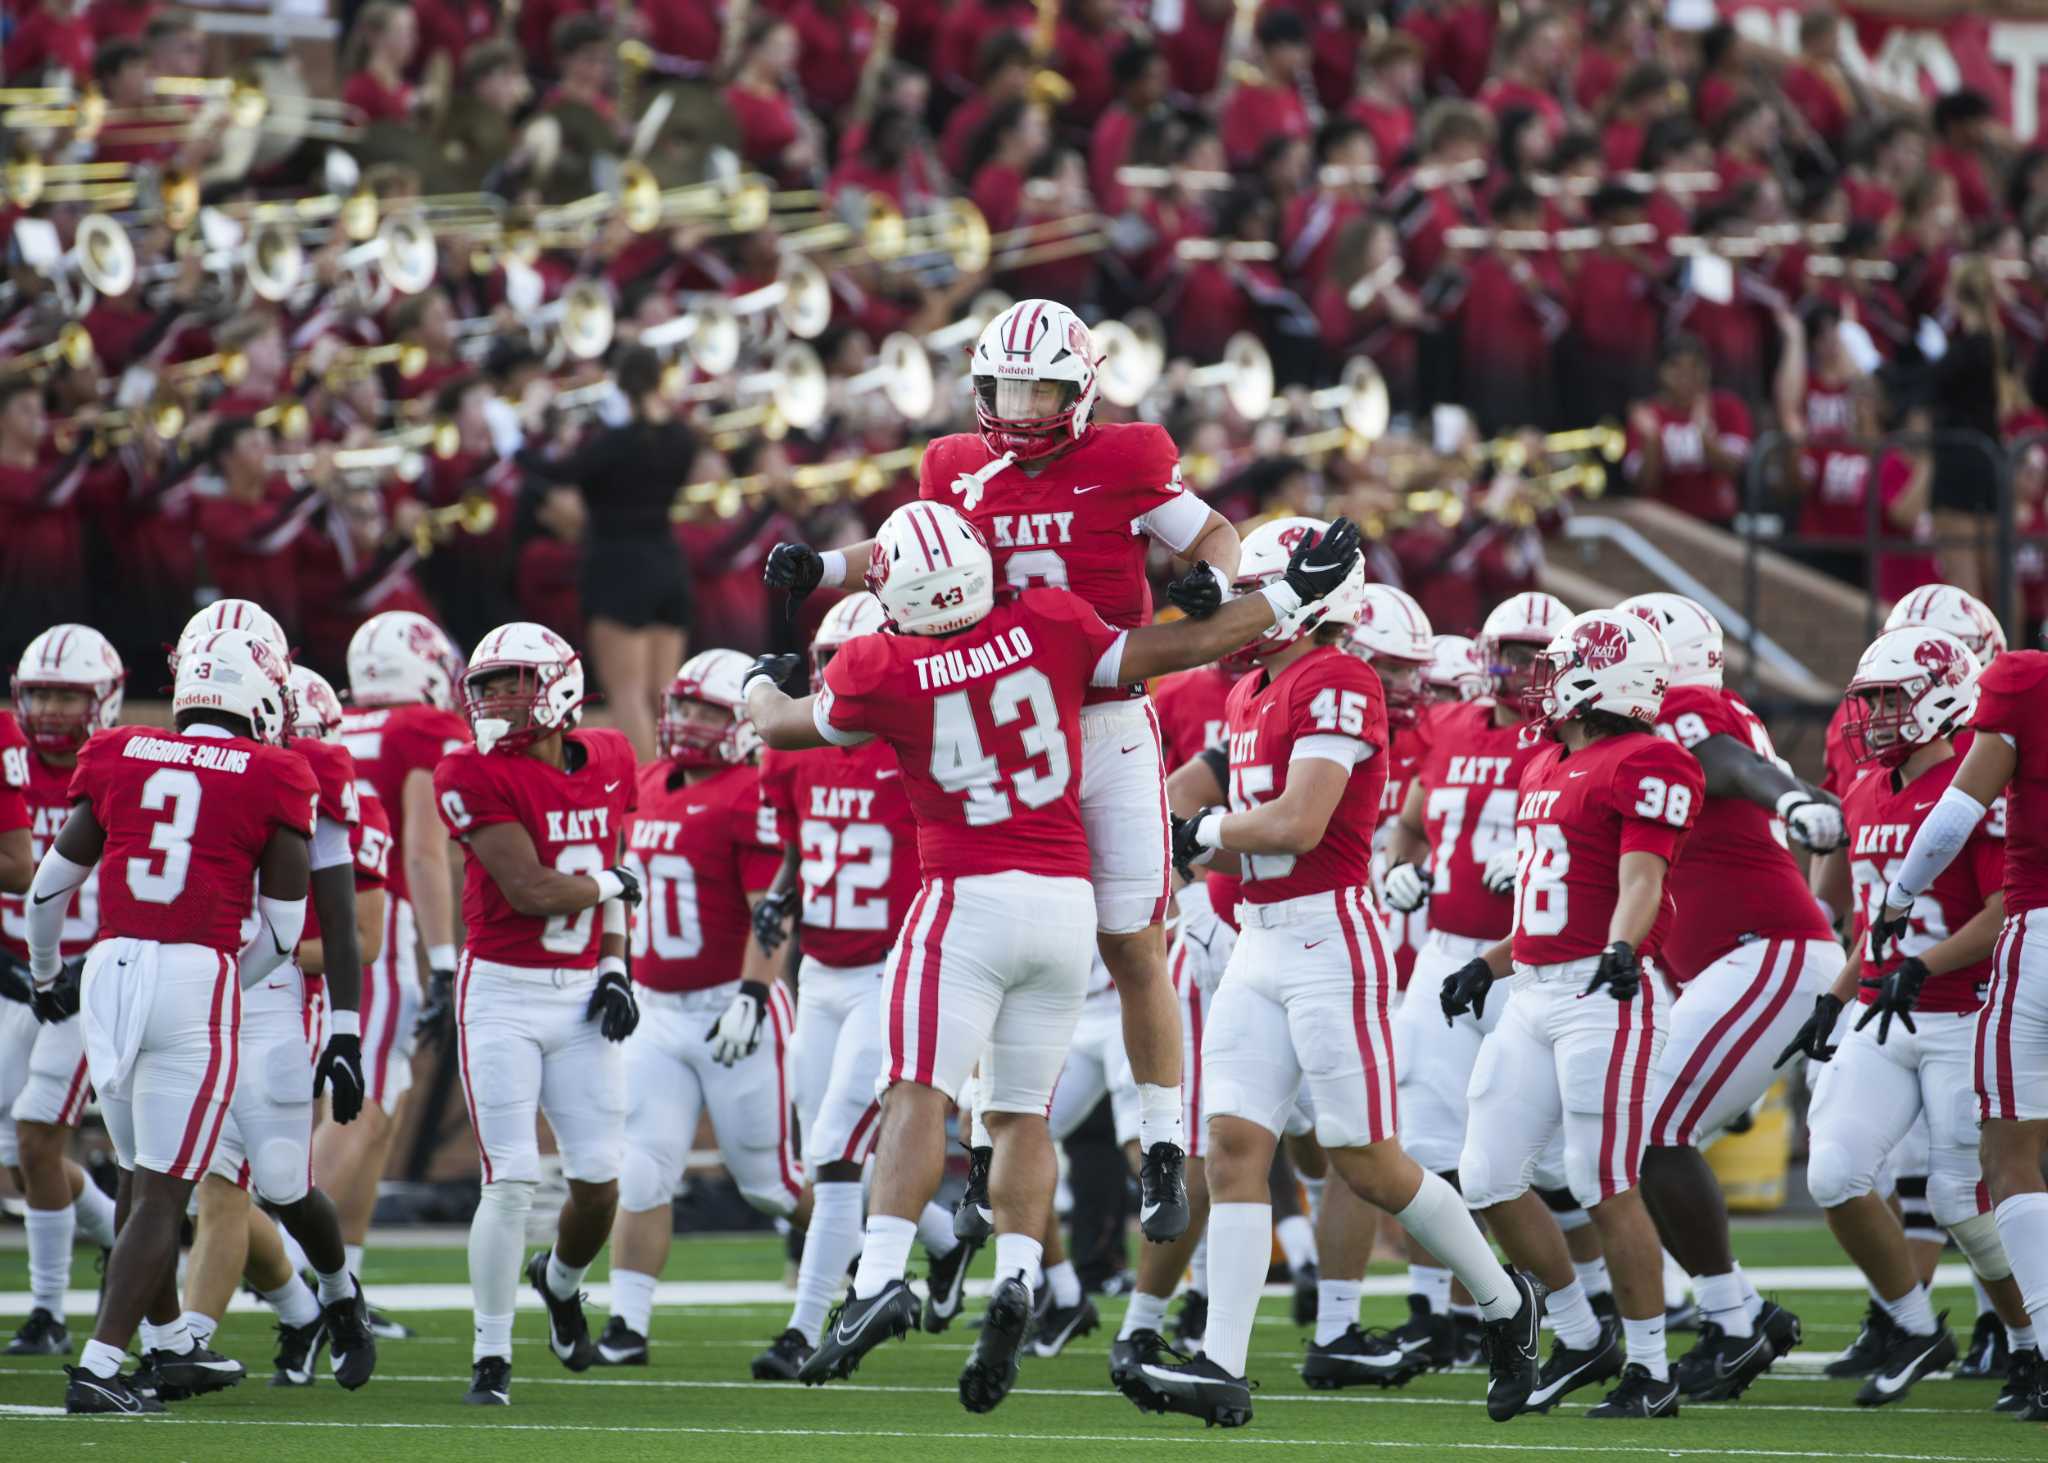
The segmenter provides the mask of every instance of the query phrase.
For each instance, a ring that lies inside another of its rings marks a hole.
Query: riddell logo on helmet
[[[1630,637],[1621,626],[1603,621],[1595,621],[1581,627],[1573,636],[1581,664],[1590,669],[1604,669],[1618,664],[1626,659]]]

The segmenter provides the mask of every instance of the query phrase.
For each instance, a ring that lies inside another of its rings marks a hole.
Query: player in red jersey
[[[471,743],[470,729],[457,712],[461,659],[438,625],[410,611],[387,611],[364,622],[351,638],[347,658],[351,697],[341,733],[364,788],[380,802],[389,820],[391,842],[381,936],[375,956],[365,961],[361,1012],[367,1101],[359,1121],[345,1126],[325,1122],[315,1131],[314,1178],[338,1205],[352,1274],[363,1274],[363,1251],[377,1194],[411,1083],[416,1030],[443,1044],[444,1054],[452,1041],[454,972],[456,965],[454,889],[449,835],[439,815],[432,778],[441,758]],[[409,1329],[372,1311],[372,1323],[381,1338],[403,1339]],[[428,970],[418,968],[423,948]]]
[[[1357,1198],[1390,1214],[1447,1261],[1477,1296],[1489,1324],[1489,1411],[1498,1421],[1512,1417],[1535,1380],[1539,1308],[1533,1287],[1500,1267],[1453,1187],[1409,1159],[1398,1140],[1390,1007],[1395,972],[1371,893],[1372,837],[1383,795],[1390,740],[1383,685],[1368,663],[1338,648],[1363,613],[1363,571],[1310,614],[1277,627],[1252,647],[1259,668],[1239,682],[1229,697],[1230,809],[1210,808],[1175,824],[1175,855],[1182,865],[1233,855],[1243,882],[1238,914],[1243,929],[1214,1001],[1203,1050],[1210,1192],[1209,1314],[1202,1357],[1183,1364],[1142,1362],[1123,1390],[1141,1409],[1182,1412],[1231,1427],[1252,1416],[1245,1362],[1270,1255],[1272,1218],[1267,1177],[1279,1139],[1304,1092],[1314,1110],[1314,1137]],[[1357,1330],[1354,1298],[1344,1329],[1330,1344],[1312,1344],[1302,1374],[1319,1385],[1402,1380],[1415,1368],[1397,1345]],[[1265,523],[1246,538],[1238,587],[1250,593],[1277,575],[1292,546],[1320,528],[1312,519],[1287,518]],[[1411,699],[1428,644],[1418,612],[1380,593],[1372,615],[1398,621],[1372,642],[1402,650]]]
[[[1429,906],[1430,934],[1416,962],[1415,981],[1424,998],[1403,1002],[1394,1017],[1403,1146],[1417,1162],[1454,1183],[1466,1136],[1467,1088],[1482,1040],[1498,1023],[1504,1002],[1444,1021],[1430,996],[1447,976],[1508,934],[1512,926],[1516,786],[1541,742],[1523,734],[1540,708],[1529,699],[1535,662],[1571,615],[1561,599],[1532,590],[1512,596],[1489,612],[1471,656],[1484,671],[1487,699],[1459,697],[1428,716],[1429,746],[1386,845],[1385,901],[1397,914]],[[1410,1238],[1410,1319],[1394,1333],[1399,1343],[1441,1369],[1477,1351],[1478,1314],[1454,1294],[1453,1275]],[[1450,683],[1470,674],[1461,656],[1451,665]],[[1575,1295],[1566,1296],[1568,1312],[1575,1314]]]
[[[243,1369],[193,1341],[179,1315],[176,1285],[177,1236],[193,1184],[207,1168],[238,1081],[241,995],[289,958],[303,924],[317,788],[303,760],[275,745],[287,729],[287,665],[262,638],[232,629],[207,635],[180,650],[172,706],[177,732],[125,727],[98,733],[82,749],[70,788],[76,807],[36,872],[28,912],[29,962],[44,1008],[69,1009],[60,983],[62,930],[69,897],[100,864],[100,936],[88,955],[77,995],[90,1074],[125,1177],[125,1213],[109,1264],[102,1312],[65,1393],[68,1411],[125,1414],[161,1410],[162,1403],[119,1376],[124,1346],[146,1314],[145,1361],[159,1387],[190,1394],[235,1384]],[[254,937],[242,937],[254,905]]]
[[[572,1372],[587,1369],[595,1357],[578,1289],[584,1272],[607,1240],[617,1207],[626,1100],[622,1044],[638,1024],[638,1011],[627,969],[628,907],[641,899],[638,875],[620,863],[626,820],[636,805],[636,765],[630,742],[614,729],[575,729],[585,697],[581,660],[562,638],[539,625],[514,621],[481,638],[460,683],[476,745],[443,756],[432,775],[440,815],[466,852],[462,909],[466,938],[455,995],[456,1043],[466,1103],[481,1157],[482,1189],[469,1238],[469,1268],[476,1309],[470,1404],[509,1405],[512,1317],[527,1220],[541,1173],[534,1118],[543,1111],[555,1135],[569,1191],[550,1250],[532,1255],[523,1272],[548,1309],[548,1346]]]
[[[1955,1361],[1957,1352],[1944,1318],[1937,1319],[1898,1220],[1874,1188],[1889,1157],[1918,1121],[1930,1128],[1930,1198],[1934,1220],[1954,1236],[2010,1336],[2010,1382],[1996,1408],[2019,1411],[2029,1402],[2039,1349],[1997,1231],[1979,1161],[1976,1118],[1956,1100],[1969,1089],[1977,1023],[2003,909],[2004,807],[2001,799],[1972,831],[1963,852],[1914,903],[1909,924],[1881,962],[1858,948],[1778,1061],[1800,1052],[1827,1066],[1816,1069],[1808,1182],[1843,1248],[1862,1269],[1889,1321],[1885,1351],[1856,1399],[1867,1406],[1896,1402],[1921,1377]],[[1962,764],[1953,737],[1977,705],[1979,676],[1974,658],[1958,639],[1929,627],[1909,627],[1882,634],[1863,654],[1848,689],[1850,741],[1866,769],[1843,803],[1861,930],[1874,921],[1903,852]],[[1847,1001],[1860,994],[1864,1013],[1838,1048],[1829,1040]]]
[[[1049,300],[1021,300],[985,327],[971,365],[980,431],[934,439],[921,461],[920,497],[958,505],[989,543],[1001,581],[1017,590],[1044,584],[1074,591],[1115,628],[1137,628],[1152,619],[1145,568],[1148,538],[1195,567],[1170,591],[1175,603],[1195,616],[1213,612],[1237,568],[1240,542],[1233,526],[1182,485],[1176,448],[1163,429],[1148,423],[1092,424],[1097,358],[1089,330],[1070,310]],[[1182,1028],[1169,978],[1163,926],[1167,881],[1164,776],[1157,719],[1140,686],[1092,689],[1084,704],[1080,796],[1098,911],[1099,945],[1121,995],[1126,1047],[1139,1085],[1142,1230],[1153,1241],[1169,1240],[1187,1229],[1181,1063]],[[802,545],[784,544],[770,553],[767,582],[796,591],[851,584],[868,560],[869,544],[822,556]]]
[[[1428,699],[1432,704],[1478,700],[1488,696],[1492,690],[1489,668],[1476,643],[1466,636],[1438,633],[1432,639],[1432,659],[1424,678]]]
[[[1513,1259],[1529,1267],[1553,1293],[1551,1317],[1560,1337],[1543,1371],[1544,1406],[1571,1390],[1576,1378],[1602,1369],[1614,1341],[1582,1299],[1560,1307],[1555,1298],[1575,1283],[1568,1253],[1547,1210],[1529,1190],[1539,1159],[1562,1128],[1567,1184],[1600,1233],[1625,1334],[1626,1360],[1620,1383],[1589,1415],[1605,1419],[1675,1414],[1680,1398],[1666,1358],[1664,1293],[1657,1233],[1635,1185],[1648,1127],[1647,1088],[1666,1027],[1654,965],[1676,915],[1666,877],[1703,800],[1705,780],[1697,759],[1652,732],[1673,666],[1656,626],[1629,613],[1593,610],[1575,617],[1542,654],[1535,683],[1549,740],[1524,769],[1518,789],[1514,934],[1445,979],[1440,1005],[1450,1018],[1476,1005],[1512,965],[1512,992],[1473,1070],[1468,1130],[1459,1166],[1465,1193]],[[1591,1330],[1595,1343],[1581,1348],[1570,1339]]]
[[[31,819],[26,797],[30,774],[30,748],[12,714],[0,710],[0,893],[19,895],[26,892],[38,861],[32,851]]]
[[[751,1363],[756,1380],[792,1380],[818,1343],[829,1307],[860,1247],[863,1212],[862,1169],[874,1146],[880,1114],[873,1078],[883,1065],[881,994],[886,958],[920,885],[915,823],[896,758],[886,742],[765,755],[761,773],[762,799],[773,812],[787,851],[772,895],[756,907],[756,931],[769,952],[781,945],[791,913],[802,954],[790,1067],[812,1201],[797,1282],[797,1298],[785,1331]],[[951,1213],[930,1202],[918,1218],[918,1238],[930,1258],[923,1323],[926,1331],[943,1331],[961,1308],[967,1266],[981,1245],[956,1238]],[[851,640],[881,631],[885,616],[875,596],[864,592],[842,598],[826,613],[810,649],[811,685],[820,686],[831,659]]]
[[[1320,540],[1303,539],[1281,582],[1201,619],[1116,631],[1075,594],[1052,586],[995,596],[993,558],[979,531],[957,510],[923,501],[896,510],[877,537],[869,578],[895,632],[853,640],[831,662],[816,696],[793,702],[772,687],[786,662],[763,662],[751,682],[747,709],[771,747],[792,748],[882,738],[894,747],[918,825],[923,888],[891,953],[885,993],[885,1092],[867,1234],[852,1296],[800,1376],[809,1381],[847,1375],[870,1348],[910,1327],[918,1305],[902,1278],[916,1220],[939,1180],[945,1112],[978,1059],[983,1063],[981,1110],[996,1150],[990,1179],[999,1279],[960,1389],[964,1405],[985,1412],[1007,1395],[1032,1316],[1028,1276],[1038,1267],[1053,1181],[1052,1151],[1044,1115],[1085,994],[1094,908],[1079,797],[1083,701],[1089,688],[1124,685],[1211,660],[1340,584],[1356,567],[1356,529],[1341,523]]]
[[[658,732],[660,758],[639,769],[636,813],[627,821],[625,865],[640,882],[645,897],[632,922],[632,978],[642,1019],[625,1053],[628,1106],[611,1264],[613,1309],[595,1356],[604,1365],[646,1365],[655,1287],[670,1250],[673,1199],[703,1114],[710,1118],[725,1168],[748,1203],[771,1217],[787,1218],[801,1198],[801,1179],[791,1125],[788,1056],[793,1015],[769,954],[750,940],[752,908],[772,883],[783,852],[773,811],[762,804],[756,733],[740,712],[740,689],[750,661],[734,650],[702,650],[683,664],[665,692]]]
[[[1842,950],[1787,846],[1787,838],[1817,856],[1842,847],[1842,822],[1837,802],[1801,781],[1779,760],[1763,722],[1736,696],[1722,687],[1723,630],[1703,606],[1684,596],[1660,592],[1635,596],[1616,607],[1657,625],[1675,664],[1656,724],[1657,734],[1692,752],[1706,778],[1706,797],[1667,884],[1684,917],[1665,942],[1662,966],[1679,993],[1670,1010],[1670,1030],[1650,1079],[1649,1140],[1641,1187],[1666,1247],[1691,1276],[1703,1316],[1698,1344],[1677,1364],[1676,1378],[1687,1401],[1731,1400],[1800,1341],[1798,1317],[1759,1296],[1734,1260],[1722,1190],[1700,1149],[1760,1100],[1775,1078],[1771,1060],[1841,969]]]
[[[26,1226],[32,1311],[5,1350],[8,1355],[70,1355],[63,1300],[69,1281],[74,1235],[82,1231],[92,1245],[112,1245],[115,1206],[65,1154],[90,1093],[79,1020],[38,1021],[31,1004],[25,898],[9,893],[0,899],[0,1055],[0,1164],[9,1170],[27,1203]],[[69,784],[79,750],[94,732],[112,727],[120,717],[124,671],[118,656],[103,636],[85,625],[58,625],[40,634],[25,650],[12,682],[13,701],[25,738],[11,719],[0,718],[0,802],[17,795],[26,799],[31,859],[39,859],[61,829],[70,812]],[[72,898],[61,933],[60,955],[67,965],[81,964],[97,929],[97,880],[90,876]]]

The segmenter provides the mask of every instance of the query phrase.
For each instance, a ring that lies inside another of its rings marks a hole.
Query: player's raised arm
[[[802,543],[782,542],[772,548],[764,566],[764,582],[770,587],[787,591],[795,599],[819,588],[856,588],[868,562],[873,543],[871,539],[838,549],[820,551]]]

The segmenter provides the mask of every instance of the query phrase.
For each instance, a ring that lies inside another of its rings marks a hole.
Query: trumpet
[[[495,529],[499,520],[499,509],[495,500],[488,496],[464,496],[455,503],[430,509],[423,513],[413,528],[413,547],[421,558],[430,556],[437,544],[445,542],[457,532],[472,536],[485,536]]]
[[[407,482],[416,481],[426,473],[425,449],[431,449],[437,457],[452,455],[458,445],[454,423],[445,421],[407,428],[388,434],[367,446],[332,451],[316,450],[271,455],[268,463],[272,471],[284,474],[296,482],[312,473],[326,456],[337,474],[346,477],[380,476],[388,472]]]
[[[248,373],[248,357],[238,349],[224,352],[217,352],[168,365],[159,372],[161,381],[176,387],[199,384],[209,379],[217,379],[229,387],[238,386]]]
[[[1603,496],[1609,480],[1608,468],[1604,462],[1596,460],[1579,462],[1525,480],[1508,504],[1505,516],[1518,526],[1529,526],[1569,496],[1576,496],[1589,500],[1596,500]]]
[[[181,403],[166,395],[137,406],[103,410],[60,419],[52,424],[53,439],[60,452],[69,453],[81,437],[89,439],[94,457],[103,456],[111,448],[134,439],[146,430],[163,440],[175,439],[184,428],[187,416]]]
[[[13,376],[24,372],[37,379],[43,379],[53,367],[61,365],[74,370],[89,368],[97,358],[91,337],[84,326],[74,321],[63,324],[54,342],[13,357],[0,366],[0,375]]]
[[[428,354],[425,347],[413,342],[395,342],[381,345],[344,348],[331,359],[321,375],[321,384],[331,391],[341,389],[372,374],[384,366],[393,366],[401,378],[411,380],[423,373],[428,365]],[[293,364],[311,361],[310,353]]]
[[[1077,214],[1021,226],[992,236],[990,262],[997,271],[1008,271],[1097,251],[1111,242],[1097,214]]]

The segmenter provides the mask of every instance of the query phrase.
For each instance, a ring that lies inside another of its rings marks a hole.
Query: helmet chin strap
[[[950,491],[963,497],[963,507],[970,512],[977,507],[989,481],[1013,462],[1016,456],[1015,452],[1007,452],[973,472],[959,474],[952,483]]]

